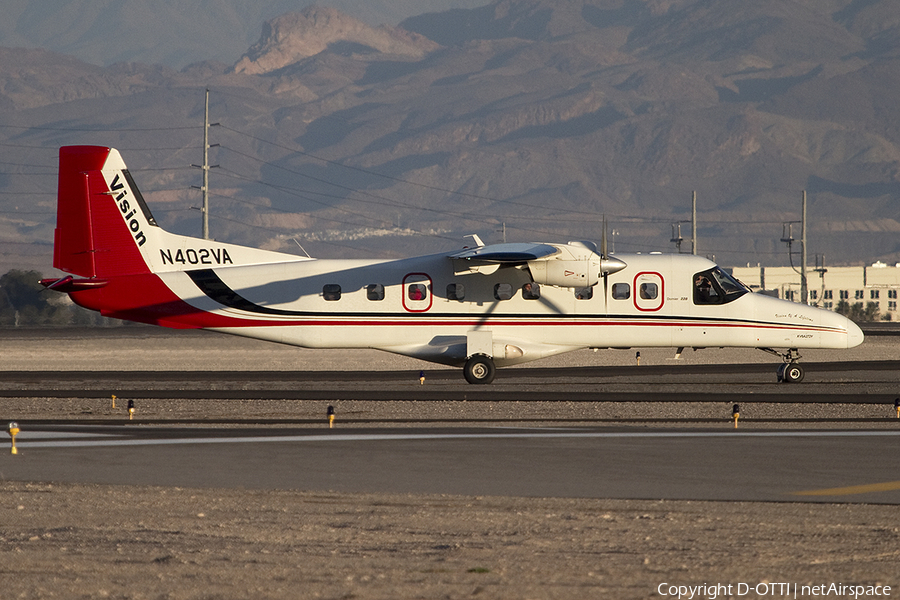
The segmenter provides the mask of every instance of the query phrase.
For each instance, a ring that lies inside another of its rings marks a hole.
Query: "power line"
[[[545,210],[547,206],[535,205],[511,200],[495,198],[448,189],[412,181],[363,168],[345,164],[309,153],[299,149],[286,146],[222,125],[222,128],[237,134],[298,154],[340,167],[393,181],[444,193],[497,203],[504,203],[527,208]],[[573,213],[588,215],[596,217],[596,213],[576,210],[568,210]]]
[[[122,132],[140,132],[163,131],[178,131],[185,130],[200,129],[200,126],[161,127],[147,128],[110,128],[94,127],[90,128],[62,127],[30,126],[26,126],[6,125],[0,124],[0,128],[45,131],[70,132],[95,132],[99,133]]]

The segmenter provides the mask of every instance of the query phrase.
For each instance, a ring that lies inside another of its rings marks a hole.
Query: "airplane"
[[[651,347],[692,348],[746,347],[762,349],[782,357],[777,381],[798,382],[805,377],[798,350],[810,348],[851,348],[863,343],[863,331],[849,319],[830,311],[754,293],[709,259],[687,254],[612,254],[590,242],[484,244],[474,235],[474,246],[404,259],[317,259],[173,234],[159,227],[118,150],[96,146],[60,147],[57,226],[55,230],[53,266],[69,275],[40,281],[46,288],[68,294],[75,303],[109,317],[179,329],[198,328],[308,348],[371,348],[461,368],[468,383],[487,384],[494,379],[496,369],[579,349]]]

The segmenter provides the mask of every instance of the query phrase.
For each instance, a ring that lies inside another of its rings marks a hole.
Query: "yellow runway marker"
[[[792,495],[813,496],[848,495],[887,491],[900,490],[900,481],[893,481],[880,483],[836,488],[793,492]]]

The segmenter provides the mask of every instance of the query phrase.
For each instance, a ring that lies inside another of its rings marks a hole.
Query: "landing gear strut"
[[[464,374],[467,381],[471,384],[488,384],[492,382],[495,376],[496,368],[491,357],[481,354],[470,356],[464,367]]]
[[[773,354],[782,358],[783,364],[778,367],[777,374],[777,381],[780,383],[798,383],[802,381],[805,374],[803,369],[798,362],[801,357],[797,348],[790,348],[787,352],[781,353],[770,348],[760,348],[760,350]]]

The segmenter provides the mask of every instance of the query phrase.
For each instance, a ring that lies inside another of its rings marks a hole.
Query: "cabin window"
[[[833,298],[833,290],[825,290],[824,293],[824,299],[828,300],[832,300]]]
[[[864,291],[862,290],[856,290],[855,293],[855,299],[860,300],[864,298]]]
[[[427,290],[426,285],[422,284],[410,284],[408,287],[408,299],[415,301],[421,301],[427,299]]]
[[[463,284],[458,284],[452,283],[447,285],[446,292],[446,296],[448,300],[453,301],[460,301],[464,300],[465,296],[465,288]]]
[[[536,300],[540,298],[540,288],[539,284],[530,282],[526,283],[522,286],[522,295],[523,299],[530,300]]]
[[[341,286],[337,284],[327,284],[323,286],[323,296],[326,301],[337,301],[341,299]]]
[[[846,290],[841,290],[839,293],[840,299],[845,300],[849,299],[849,292]]]
[[[817,291],[815,290],[810,290],[809,293],[810,299],[815,300],[817,300]]]
[[[639,287],[639,294],[641,299],[646,300],[652,300],[658,298],[658,285],[655,283],[642,283]]]
[[[897,291],[898,290],[888,290],[888,298],[893,299],[897,299],[898,296]]]
[[[494,286],[494,298],[497,300],[508,300],[512,298],[513,292],[511,284],[499,283]]]
[[[381,284],[370,284],[366,286],[366,291],[367,299],[371,301],[382,301],[384,298],[384,286]]]
[[[728,303],[750,292],[745,286],[719,267],[714,268],[695,274],[693,278],[693,292],[694,304],[703,305]]]
[[[870,299],[879,299],[880,297],[880,290],[870,290]]]
[[[618,300],[626,300],[630,298],[630,284],[626,283],[615,283],[612,287],[612,298]]]
[[[593,287],[585,287],[581,288],[577,288],[573,291],[577,300],[590,300],[593,295]]]

